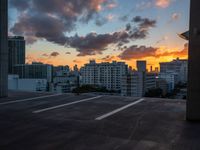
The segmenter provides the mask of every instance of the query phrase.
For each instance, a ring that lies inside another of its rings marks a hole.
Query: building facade
[[[138,60],[136,63],[137,67],[137,71],[142,72],[146,72],[147,68],[146,69],[147,64],[146,61],[144,61]]]
[[[19,64],[14,66],[14,74],[20,75],[19,76],[19,78],[30,79],[47,79],[48,82],[52,82],[53,68],[51,65],[40,63],[34,63],[34,62],[31,64]]]
[[[18,64],[25,64],[25,42],[24,37],[16,36],[12,36],[14,37],[9,37],[8,40],[8,54],[9,52],[8,59],[8,72],[9,74],[13,74],[14,72],[14,66]]]
[[[130,74],[123,77],[122,80],[122,84],[121,95],[124,96],[139,97],[143,97],[148,90],[151,89],[156,88],[156,75],[155,73],[151,73],[143,72],[136,71],[136,72]]]
[[[118,62],[114,61],[111,63],[105,62],[107,63],[97,63],[94,61],[90,61],[90,63],[89,64],[85,64],[85,66],[81,68],[81,83],[84,85],[94,85],[102,87],[106,87],[109,90],[120,91],[121,89],[121,81],[122,77],[128,73],[128,65],[127,65],[123,62]]]
[[[6,0],[1,0],[0,3],[0,97],[6,97],[8,93],[8,60],[8,52],[7,47],[8,47],[7,43],[8,25],[8,1]]]
[[[175,86],[179,81],[179,79],[178,74],[174,73],[159,73],[158,78],[161,79],[165,80],[167,82],[168,86],[168,91],[169,93],[173,91],[175,87]]]
[[[166,62],[160,63],[160,73],[174,73],[178,75],[178,82],[187,83],[188,73],[188,61],[186,60],[182,60],[178,58],[177,59],[170,62]]]
[[[43,91],[43,92],[47,91],[47,80],[45,79],[20,79],[18,75],[9,75],[8,78],[8,89],[11,90],[16,90],[23,91],[34,92]]]

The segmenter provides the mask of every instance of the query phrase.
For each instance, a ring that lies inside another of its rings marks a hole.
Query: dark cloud
[[[64,44],[65,38],[65,33],[74,30],[78,21],[85,22],[87,23],[89,21],[102,9],[102,6],[107,5],[110,0],[10,0],[10,5],[18,10],[19,17],[14,25],[11,29],[12,32],[17,35],[24,35],[30,44],[36,41],[41,38],[46,40],[52,42],[59,44]]]
[[[152,47],[140,46],[134,45],[128,48],[118,56],[120,58],[124,60],[140,59],[144,58],[145,57],[150,57],[150,56],[154,57],[156,53],[157,49]]]
[[[156,21],[147,18],[143,18],[138,16],[134,18],[132,22],[128,25],[123,30],[111,33],[99,34],[94,33],[90,33],[84,36],[77,35],[70,37],[66,36],[68,31],[69,33],[76,28],[76,23],[81,21],[82,22],[88,22],[95,17],[102,20],[97,20],[96,24],[100,26],[104,24],[105,20],[97,13],[102,9],[103,5],[105,7],[110,4],[114,4],[114,0],[49,0],[29,0],[27,3],[23,0],[10,0],[11,6],[16,7],[20,14],[15,24],[11,28],[11,32],[17,35],[22,35],[26,37],[27,43],[31,44],[35,42],[40,39],[49,41],[50,42],[69,47],[74,48],[79,52],[78,56],[95,55],[100,54],[107,49],[109,45],[115,45],[119,49],[129,42],[134,40],[143,39],[147,37],[150,28],[155,27]]]
[[[83,63],[79,60],[73,60],[73,62],[78,64],[81,63]]]
[[[56,57],[60,55],[58,52],[52,52],[50,55],[50,57]]]
[[[104,17],[99,17],[95,20],[95,24],[98,26],[102,26],[108,22],[108,19]]]
[[[124,22],[128,21],[129,17],[128,15],[124,15],[124,16],[119,17],[119,20]]]
[[[41,55],[44,57],[48,57],[49,55],[45,53]]]
[[[141,16],[137,16],[133,18],[132,21],[132,22],[139,23],[140,29],[146,29],[150,27],[155,27],[156,23],[156,20],[151,20],[147,18],[142,18]]]
[[[64,54],[70,55],[71,53],[72,52],[67,52]]]
[[[15,7],[18,11],[23,11],[30,7],[30,1],[28,0],[9,0],[9,2],[11,6],[11,7]]]
[[[107,56],[101,59],[101,61],[109,62],[115,60],[117,58],[114,56],[107,55]]]
[[[123,49],[125,43],[126,44],[132,41],[146,38],[149,32],[149,29],[155,26],[156,22],[155,20],[151,20],[147,18],[139,18],[142,20],[136,20],[131,23],[135,25],[128,24],[125,29],[116,32],[104,34],[90,33],[85,36],[82,36],[76,35],[72,37],[69,37],[68,36],[66,45],[67,45],[74,48],[79,52],[78,56],[94,55],[99,54],[100,54],[107,49],[110,44],[114,45],[118,48],[116,49]]]
[[[184,45],[184,49],[183,49],[179,51],[174,51],[168,52],[168,51],[161,53],[158,52],[158,50],[159,48],[152,47],[140,46],[134,45],[128,48],[124,51],[118,56],[119,58],[125,60],[142,59],[146,57],[153,57],[157,58],[169,56],[178,57],[184,57],[188,55],[188,43]]]

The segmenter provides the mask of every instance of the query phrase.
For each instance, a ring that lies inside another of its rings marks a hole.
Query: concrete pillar
[[[193,121],[200,121],[200,18],[199,20],[200,12],[200,0],[191,0],[190,17],[190,26],[189,45],[189,56],[188,84],[188,91],[187,110],[187,119]]]
[[[0,97],[6,97],[8,93],[8,72],[8,45],[7,41],[8,33],[8,15],[7,0],[0,0]]]

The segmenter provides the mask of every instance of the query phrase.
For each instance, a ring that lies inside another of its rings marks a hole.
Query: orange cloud
[[[166,8],[170,5],[171,1],[172,0],[156,0],[155,3],[156,6],[162,8]]]

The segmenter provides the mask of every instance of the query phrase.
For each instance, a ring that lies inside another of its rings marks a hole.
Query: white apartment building
[[[160,63],[160,72],[163,73],[174,73],[178,75],[178,79],[177,77],[178,82],[182,82],[185,83],[187,82],[188,74],[188,61],[186,60],[182,60],[178,58],[177,59],[170,62],[164,62]]]
[[[114,61],[111,63],[106,62],[102,63],[96,63],[94,60],[89,63],[90,64],[85,64],[85,66],[81,68],[81,84],[84,85],[95,85],[103,87],[105,87],[109,90],[121,91],[121,81],[122,77],[128,73],[128,65],[125,64],[125,62],[118,62]]]
[[[154,88],[156,88],[156,75],[155,73],[151,73],[143,72],[136,71],[136,72],[130,74],[123,77],[122,80],[122,86],[121,95],[124,96],[141,97],[143,97],[148,90]]]

